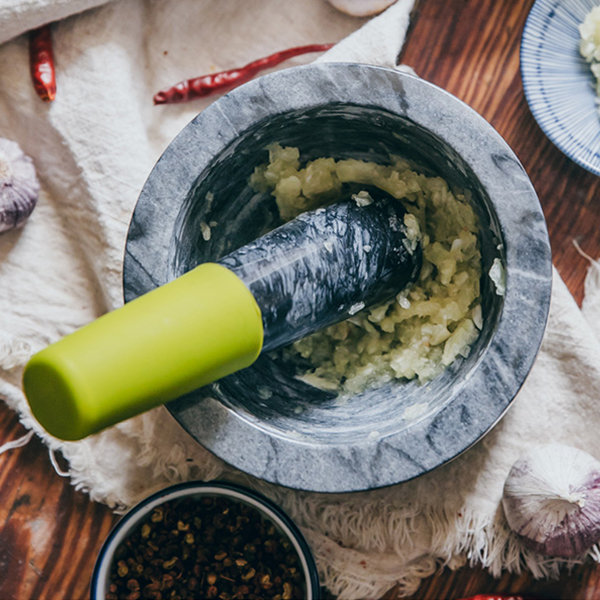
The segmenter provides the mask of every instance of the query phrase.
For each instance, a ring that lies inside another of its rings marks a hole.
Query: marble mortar
[[[261,77],[220,98],[188,124],[163,153],[143,188],[130,225],[124,265],[124,286],[126,302],[180,275],[202,262],[216,260],[280,223],[272,196],[255,193],[247,184],[254,167],[267,161],[266,145],[273,142],[300,147],[302,161],[324,156],[366,159],[386,163],[390,154],[402,154],[457,187],[471,190],[473,205],[479,217],[484,276],[481,281],[484,327],[468,358],[458,360],[439,377],[424,385],[396,380],[345,399],[297,380],[289,366],[264,354],[250,367],[168,404],[169,411],[198,442],[240,470],[271,482],[299,489],[323,492],[344,492],[371,489],[405,481],[427,472],[461,454],[487,433],[505,413],[527,376],[540,346],[548,313],[551,288],[551,256],[545,220],[529,178],[511,149],[485,120],[454,96],[417,77],[380,67],[338,63],[296,67]],[[496,258],[500,260],[506,272],[506,291],[501,297],[487,274]],[[207,241],[202,236],[201,223],[216,222]]]

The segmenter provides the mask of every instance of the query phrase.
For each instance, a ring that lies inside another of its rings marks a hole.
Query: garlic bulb
[[[39,184],[32,160],[23,153],[19,145],[13,141],[0,138],[0,232],[21,226],[34,209],[37,201],[39,190]]]
[[[600,462],[586,452],[573,447],[560,444],[548,444],[533,448],[522,456],[512,467],[505,483],[502,503],[509,526],[518,534],[527,546],[545,555],[567,558],[578,556],[600,540]]]
[[[362,17],[371,16],[381,12],[395,2],[397,0],[328,0],[329,3],[338,10],[351,16]]]

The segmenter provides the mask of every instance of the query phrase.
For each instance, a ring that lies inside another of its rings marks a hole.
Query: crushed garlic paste
[[[480,300],[481,257],[478,240],[478,220],[465,195],[453,193],[443,178],[424,175],[412,169],[407,161],[393,156],[389,165],[352,159],[319,158],[301,166],[299,149],[272,144],[269,148],[269,162],[256,168],[250,180],[251,186],[258,191],[273,193],[281,218],[286,222],[302,212],[341,199],[343,184],[352,183],[377,186],[402,202],[408,213],[405,224],[414,237],[422,236],[423,264],[418,280],[389,302],[360,311],[346,320],[298,341],[279,351],[287,360],[301,357],[312,367],[299,377],[317,387],[356,394],[374,382],[379,384],[392,379],[416,379],[423,383],[436,376],[459,356],[466,357],[482,326],[482,314]]]
[[[600,98],[600,6],[595,6],[587,13],[583,22],[579,25],[580,41],[579,46],[580,52],[586,61],[590,64],[590,68],[595,78],[595,87],[596,95]],[[597,97],[598,104],[600,102]]]

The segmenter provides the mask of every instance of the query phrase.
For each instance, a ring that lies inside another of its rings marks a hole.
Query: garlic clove
[[[538,446],[529,450],[514,463],[505,482],[502,501],[504,512],[510,528],[517,533],[527,547],[545,555],[566,558],[579,556],[600,540],[600,461],[583,451],[573,447],[557,443]]]
[[[397,0],[327,0],[333,7],[342,12],[351,16],[362,17],[371,16],[380,13],[394,3]]]
[[[40,187],[33,162],[30,157],[26,156],[16,142],[0,137],[0,232],[22,226],[33,210],[37,202]]]

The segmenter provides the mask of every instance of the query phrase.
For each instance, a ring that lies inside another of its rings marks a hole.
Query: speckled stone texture
[[[371,204],[361,205],[352,199],[352,190],[345,189],[345,201],[300,214],[296,218],[219,259],[219,263],[235,273],[252,293],[261,311],[264,331],[263,352],[280,347],[351,316],[363,308],[389,300],[417,277],[422,263],[422,250],[419,243],[413,250],[407,237],[403,219],[406,214],[403,204],[380,190],[371,190]]]
[[[300,147],[302,161],[324,156],[362,158],[386,163],[390,153],[405,155],[457,187],[469,189],[481,224],[480,238],[485,275],[497,258],[506,270],[506,292],[500,297],[486,274],[481,281],[484,328],[468,358],[457,361],[438,377],[425,385],[397,380],[345,399],[295,380],[291,366],[264,354],[250,367],[169,404],[169,410],[193,437],[227,462],[255,476],[293,488],[327,492],[364,490],[405,481],[447,462],[479,440],[504,414],[529,372],[541,342],[549,306],[551,283],[551,257],[545,221],[534,189],[514,153],[486,121],[450,94],[416,77],[383,68],[354,64],[318,64],[289,69],[262,77],[227,94],[194,119],[169,146],[148,178],[132,219],[123,270],[126,302],[180,275],[200,262],[215,260],[253,240],[279,224],[273,198],[251,191],[247,181],[255,166],[267,161],[266,144],[273,142]],[[203,240],[201,223],[215,222],[208,241]]]

